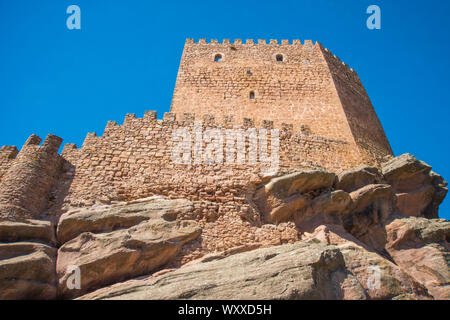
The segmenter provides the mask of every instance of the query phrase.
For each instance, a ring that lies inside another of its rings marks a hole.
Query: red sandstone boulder
[[[390,185],[382,184],[374,184],[366,186],[351,193],[352,205],[347,214],[344,215],[342,221],[344,229],[358,239],[376,250],[383,251],[385,246],[384,223],[394,211],[394,205],[395,197]]]
[[[257,190],[254,196],[253,200],[261,211],[265,222],[277,224],[291,220],[295,213],[305,208],[308,204],[309,193],[331,188],[335,178],[335,174],[323,171],[315,170],[317,171],[305,171],[297,172],[279,177],[273,178],[266,184]]]
[[[173,260],[184,244],[200,236],[201,230],[194,221],[177,221],[177,216],[193,211],[193,203],[185,199],[168,200],[157,196],[133,201],[71,210],[61,216],[57,230],[58,242],[62,244],[58,252],[58,258],[57,269],[60,295],[64,297],[72,297],[105,285],[137,276],[147,274]],[[66,283],[73,273],[69,266],[76,266],[80,268],[81,284],[81,289],[69,289]]]
[[[328,188],[332,186],[335,178],[335,174],[329,172],[316,170],[314,171],[301,171],[271,179],[271,181],[264,187],[266,194],[271,194],[278,198],[286,198],[295,194],[303,194],[311,191]]]
[[[353,169],[345,171],[339,174],[334,185],[334,189],[339,190],[343,190],[350,193],[367,185],[372,184],[378,184],[383,183],[383,177],[379,172],[377,168],[373,167],[365,166],[360,166]]]
[[[323,299],[429,299],[425,289],[408,277],[396,266],[382,257],[344,239],[337,246],[322,242],[315,238],[293,244],[253,250],[210,261],[193,264],[153,277],[132,280],[106,287],[80,297],[80,299],[231,299],[288,299],[292,300]],[[371,266],[378,266],[380,270],[379,283],[371,280]]]
[[[427,299],[431,298],[424,286],[423,286],[413,278],[409,277],[406,272],[384,257],[380,255],[368,246],[360,241],[344,230],[342,226],[338,225],[321,225],[311,234],[305,234],[302,239],[317,239],[324,243],[336,245],[342,253],[344,258],[345,264],[348,269],[356,278],[359,284],[364,288],[362,297],[372,299]],[[354,286],[348,286],[349,299],[357,299],[358,296],[354,290]]]
[[[134,201],[121,203],[113,205],[109,205],[71,210],[61,216],[57,229],[57,234],[58,242],[62,244],[74,238],[84,232],[105,232],[133,226],[150,219],[161,218],[170,221],[175,220],[178,215],[187,213],[193,210],[193,204],[189,200],[183,199],[168,200],[161,197],[155,196]]]
[[[396,193],[397,198],[396,203],[397,207],[400,213],[410,216],[418,217],[422,216],[428,206],[432,203],[435,190],[433,186],[429,185],[422,186],[418,189],[407,192]]]
[[[273,204],[277,205],[265,216],[265,220],[277,224],[291,220],[291,217],[298,211],[306,207],[308,203],[308,201],[304,196],[300,195],[295,195],[285,199],[277,201],[272,201],[272,205]]]
[[[0,222],[0,241],[3,242],[30,241],[37,241],[44,242],[50,244],[55,244],[56,240],[55,241],[54,225],[49,221],[38,220],[34,220],[14,221],[5,220]]]
[[[56,299],[56,288],[55,284],[56,278],[55,270],[56,254],[56,249],[43,244],[27,242],[19,242],[15,243],[4,243],[0,244],[0,299]]]
[[[298,229],[302,231],[313,231],[318,225],[325,224],[338,224],[342,223],[342,217],[347,211],[352,204],[352,200],[349,194],[341,190],[326,192],[308,202],[308,206],[303,210],[297,212],[294,216],[295,223]]]
[[[442,177],[431,171],[431,167],[422,161],[420,161],[410,154],[405,154],[398,157],[393,158],[382,165],[382,172],[387,183],[391,185],[398,198],[397,207],[400,213],[409,216],[420,216],[428,218],[438,218],[438,207],[445,197],[448,191],[447,184]]]
[[[197,238],[200,234],[201,230],[194,221],[186,221],[170,222],[160,218],[144,221],[135,226],[128,229],[122,229],[110,232],[94,234],[89,232],[83,233],[61,246],[58,252],[57,270],[60,294],[64,297],[73,297],[97,288],[116,282],[147,274],[169,262],[180,252],[182,245]],[[80,268],[81,282],[81,288],[69,290],[66,282],[72,274],[68,266],[76,266]]]
[[[386,248],[390,255],[398,266],[406,273],[415,279],[428,289],[429,293],[436,299],[450,299],[450,279],[449,256],[450,222],[439,220],[432,220],[421,218],[398,216],[386,225],[387,241]]]
[[[288,299],[293,300],[316,299],[341,299],[344,295],[341,285],[346,278],[352,278],[351,274],[346,273],[345,263],[342,254],[336,247],[323,244],[318,242],[299,242],[295,244],[259,249],[234,255],[218,260],[190,265],[162,275],[158,277],[150,277],[146,279],[129,281],[104,288],[81,297],[80,299],[193,299],[197,300],[208,299]]]

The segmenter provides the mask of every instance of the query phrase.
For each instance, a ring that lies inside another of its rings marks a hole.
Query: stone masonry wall
[[[199,198],[221,202],[233,200],[236,196],[242,197],[245,190],[236,190],[232,193],[224,191],[211,193],[209,189],[214,186],[221,188],[230,183],[240,188],[247,185],[249,176],[260,174],[264,165],[259,161],[253,165],[248,163],[242,164],[209,164],[204,163],[187,165],[177,164],[171,159],[172,150],[177,141],[172,141],[172,132],[178,128],[187,128],[192,132],[195,118],[191,115],[185,115],[187,121],[176,121],[174,114],[166,113],[163,120],[156,120],[156,112],[147,112],[142,119],[135,118],[133,114],[128,114],[123,125],[118,125],[114,122],[108,122],[102,138],[93,133],[88,134],[80,150],[71,144],[66,145],[62,153],[63,157],[73,164],[74,176],[66,202],[77,206],[77,202],[88,204],[108,198],[113,200],[136,199],[157,194],[164,194],[171,196],[185,197],[195,200]],[[337,172],[344,170],[359,164],[359,153],[348,142],[292,132],[292,126],[286,125],[280,132],[280,171],[290,171],[305,168],[322,168]],[[210,115],[202,124],[203,131],[213,128],[226,129],[240,129],[245,130],[252,126],[252,122],[249,118],[245,121],[251,126],[236,125],[229,123],[216,123]],[[195,137],[192,133],[192,144]],[[207,144],[203,142],[203,150]]]
[[[181,264],[211,252],[221,251],[244,245],[272,245],[297,241],[298,235],[294,225],[288,223],[275,226],[267,225],[261,226],[261,220],[247,198],[267,177],[261,170],[267,166],[258,159],[254,164],[249,163],[248,155],[244,164],[209,164],[205,163],[177,164],[172,159],[172,151],[177,143],[171,137],[176,129],[185,128],[191,133],[192,151],[195,142],[194,127],[200,124],[203,136],[207,130],[218,129],[224,133],[226,129],[239,130],[266,129],[269,134],[267,139],[269,155],[272,149],[271,138],[272,121],[266,120],[262,121],[264,128],[255,128],[253,119],[245,118],[237,124],[230,121],[231,117],[215,120],[211,114],[200,119],[192,114],[184,114],[178,122],[176,114],[166,113],[163,120],[157,120],[155,112],[146,112],[143,118],[135,118],[134,114],[128,114],[122,126],[110,120],[100,138],[94,133],[88,134],[81,148],[77,148],[74,144],[66,144],[60,156],[56,154],[60,141],[52,135],[39,147],[40,138],[32,135],[21,152],[11,165],[0,183],[0,204],[13,204],[24,217],[32,218],[41,215],[56,222],[62,213],[75,208],[106,204],[143,198],[159,194],[170,198],[186,198],[193,201],[195,210],[180,218],[185,219],[195,219],[202,226],[202,236],[196,241],[185,247],[175,263]],[[321,137],[310,134],[294,132],[291,124],[282,123],[279,133],[279,173],[308,169],[325,169],[336,173],[361,164],[378,164],[371,162],[362,162],[359,150],[352,144],[345,141]],[[222,151],[225,157],[229,150],[224,139]],[[246,154],[253,145],[246,140]],[[201,148],[205,151],[209,143],[203,142]]]
[[[92,133],[88,134],[81,148],[77,149],[74,144],[66,144],[61,154],[66,161],[64,171],[58,183],[55,204],[49,211],[57,218],[61,213],[76,207],[106,204],[117,201],[128,201],[155,195],[161,195],[171,198],[187,198],[194,202],[195,210],[182,219],[196,219],[202,227],[202,235],[200,239],[184,249],[176,263],[183,263],[199,257],[209,252],[220,251],[247,244],[270,245],[297,241],[297,232],[294,225],[282,224],[276,227],[268,226],[261,227],[259,218],[246,199],[253,186],[260,184],[265,178],[260,169],[266,166],[259,161],[255,164],[232,164],[208,164],[204,163],[187,165],[174,163],[172,159],[172,150],[176,143],[171,139],[174,129],[187,128],[193,133],[195,115],[185,114],[182,121],[175,121],[176,115],[167,112],[162,120],[156,120],[156,112],[147,112],[142,119],[135,118],[133,114],[128,114],[122,126],[109,121],[101,138]],[[321,168],[338,172],[361,164],[358,151],[349,142],[292,132],[292,125],[283,124],[279,136],[280,172]],[[253,126],[253,121],[247,118],[242,121],[245,125],[237,125],[229,122],[215,121],[211,115],[207,115],[201,121],[203,132],[210,129],[240,129],[245,130]],[[270,121],[264,121],[265,128],[270,129],[274,124]],[[271,149],[271,138],[269,134],[269,152]],[[224,156],[228,150],[224,142]],[[203,143],[203,149],[206,149],[207,143]],[[250,146],[247,140],[247,153]],[[195,136],[191,136],[193,144]]]

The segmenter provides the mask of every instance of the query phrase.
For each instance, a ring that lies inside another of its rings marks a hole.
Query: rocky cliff
[[[318,170],[287,172],[248,183],[246,198],[249,207],[240,212],[241,223],[261,229],[291,230],[297,234],[285,242],[281,231],[279,242],[250,242],[222,251],[209,252],[194,260],[187,261],[183,258],[190,246],[201,246],[202,242],[211,242],[212,234],[203,232],[204,226],[212,217],[194,215],[195,204],[189,199],[169,199],[159,196],[128,201],[73,208],[63,213],[55,220],[43,218],[9,218],[0,220],[0,299],[302,299],[450,299],[449,243],[450,235],[450,222],[438,218],[438,207],[447,194],[446,182],[427,165],[407,153],[383,164],[381,170],[373,167],[359,167],[339,174]]]

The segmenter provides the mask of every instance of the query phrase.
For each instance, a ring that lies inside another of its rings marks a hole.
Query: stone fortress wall
[[[220,202],[233,199],[224,189],[225,200],[220,194],[208,196],[212,180],[204,181],[209,176],[219,188],[231,180],[242,181],[238,184],[245,185],[250,174],[259,174],[264,166],[258,159],[256,164],[216,164],[209,165],[205,163],[187,165],[174,163],[171,157],[175,142],[171,139],[173,130],[180,128],[189,128],[193,133],[194,115],[184,114],[185,120],[177,121],[175,115],[166,112],[163,120],[156,120],[156,112],[149,112],[141,119],[135,118],[133,114],[128,114],[122,126],[110,121],[102,137],[98,137],[94,134],[88,134],[82,148],[78,150],[70,144],[63,149],[62,156],[75,166],[76,170],[69,197],[74,201],[81,199],[99,198],[103,196],[118,198],[127,193],[126,198],[135,198],[164,193],[191,198],[198,196]],[[358,154],[348,142],[292,132],[292,126],[285,124],[280,133],[280,171],[290,171],[302,168],[321,168],[339,172],[359,164]],[[209,129],[239,129],[246,130],[253,126],[250,119],[245,119],[246,125],[235,125],[231,123],[216,123],[211,115],[206,115],[202,123],[202,133]],[[267,128],[271,128],[271,122],[266,120]],[[203,150],[207,148],[207,143],[203,141]],[[249,141],[247,140],[247,155],[249,151]],[[225,142],[223,152],[227,152]],[[331,152],[335,157],[328,157]],[[194,145],[194,134],[191,138]]]
[[[261,170],[265,165],[258,160],[256,164],[175,164],[172,159],[172,150],[176,142],[172,141],[172,132],[180,127],[193,129],[195,116],[187,113],[180,122],[173,113],[165,113],[163,120],[158,120],[155,112],[145,112],[144,118],[136,118],[133,113],[127,115],[122,126],[113,121],[108,122],[102,137],[92,133],[88,133],[81,149],[70,143],[65,145],[60,156],[56,153],[59,147],[57,137],[49,136],[45,141],[53,141],[53,147],[39,146],[39,137],[32,135],[16,158],[10,158],[3,167],[6,172],[0,180],[0,206],[3,210],[15,203],[14,216],[49,219],[55,223],[61,214],[75,208],[114,203],[121,201],[130,201],[155,195],[161,195],[170,198],[185,198],[194,202],[195,210],[182,219],[194,219],[202,223],[202,244],[194,244],[195,248],[186,248],[186,252],[179,259],[191,260],[209,252],[224,250],[250,243],[274,244],[297,241],[297,233],[294,226],[282,225],[274,229],[261,228],[246,198],[252,188],[265,180]],[[349,142],[293,132],[292,125],[284,124],[279,134],[279,172],[287,172],[305,169],[324,169],[339,172],[361,164],[359,153]],[[212,128],[248,130],[254,127],[252,119],[244,119],[241,124],[215,121],[213,115],[206,115],[202,121],[203,133]],[[273,127],[272,121],[264,121],[266,130]],[[250,146],[247,140],[246,155]],[[208,145],[204,141],[203,150]],[[225,143],[223,153],[227,152]],[[271,147],[269,134],[269,151]]]

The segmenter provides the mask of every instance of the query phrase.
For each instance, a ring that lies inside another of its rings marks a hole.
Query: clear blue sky
[[[80,146],[87,132],[96,132],[101,135],[108,119],[121,123],[126,113],[136,113],[140,118],[145,110],[157,110],[159,119],[169,107],[185,38],[242,39],[310,39],[319,41],[357,71],[373,103],[396,155],[408,152],[432,165],[436,172],[450,180],[450,160],[448,123],[449,117],[450,49],[448,16],[450,12],[450,1],[428,0],[339,0],[236,1],[232,0],[187,1],[59,0],[48,1],[0,0],[0,145],[16,145],[20,148],[30,134],[35,133],[43,137],[52,133]],[[380,5],[382,15],[382,30],[367,30],[365,9],[372,4]],[[68,30],[66,26],[66,7],[76,3],[81,9],[81,30]],[[450,219],[450,199],[441,206],[441,216]]]

